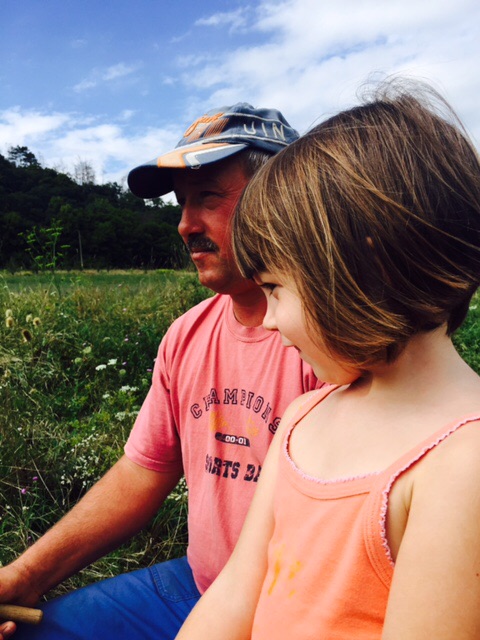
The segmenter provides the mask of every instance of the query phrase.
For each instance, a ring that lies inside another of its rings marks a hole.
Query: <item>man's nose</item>
[[[203,233],[205,229],[203,224],[201,215],[199,215],[198,209],[187,204],[185,204],[182,209],[182,213],[180,221],[178,225],[178,232],[185,241],[191,234]]]

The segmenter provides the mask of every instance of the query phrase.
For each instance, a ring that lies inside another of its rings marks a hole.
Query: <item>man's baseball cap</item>
[[[245,149],[250,148],[274,154],[281,150],[299,137],[298,132],[291,127],[279,110],[264,108],[256,109],[247,103],[238,103],[232,106],[211,110],[196,120],[185,132],[175,149],[153,160],[131,170],[128,176],[128,186],[135,195],[144,198],[156,198],[173,190],[172,169],[187,168],[196,168],[220,161]]]

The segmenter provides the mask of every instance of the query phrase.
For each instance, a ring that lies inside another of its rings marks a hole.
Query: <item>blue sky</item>
[[[10,146],[25,145],[32,150],[43,165],[72,173],[76,163],[86,161],[94,167],[98,182],[115,180],[123,185],[129,169],[173,147],[190,122],[210,108],[246,101],[256,106],[280,108],[292,125],[302,132],[321,119],[356,103],[356,91],[367,79],[396,73],[428,80],[448,98],[480,147],[480,37],[480,3],[476,0],[348,0],[152,0],[22,0],[1,0],[0,45],[0,153],[6,154]]]

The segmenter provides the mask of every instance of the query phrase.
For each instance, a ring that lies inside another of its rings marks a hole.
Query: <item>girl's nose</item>
[[[267,309],[265,315],[263,319],[263,327],[268,330],[276,330],[277,328],[275,321],[275,315],[271,307],[270,303],[267,304]]]

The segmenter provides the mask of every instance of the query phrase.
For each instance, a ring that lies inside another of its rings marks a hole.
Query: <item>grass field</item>
[[[54,275],[0,274],[0,412],[0,563],[5,564],[14,558],[58,520],[122,454],[123,446],[150,384],[152,368],[158,345],[165,331],[175,318],[209,294],[198,282],[195,273],[157,272],[58,273]],[[148,528],[130,543],[89,567],[57,589],[55,593],[184,553],[185,539],[186,488],[181,484]],[[458,350],[476,371],[480,373],[480,298],[477,294],[472,303],[467,321],[455,337]]]
[[[123,453],[123,446],[150,384],[152,368],[160,340],[173,319],[210,294],[198,282],[195,273],[151,272],[58,273],[54,276],[25,274],[18,275],[0,274],[0,308],[3,319],[0,325],[0,393],[2,410],[0,416],[0,564],[7,564],[62,516]],[[184,552],[186,498],[184,485],[180,485],[148,529],[129,544],[96,563],[66,583],[59,591],[180,554]]]

